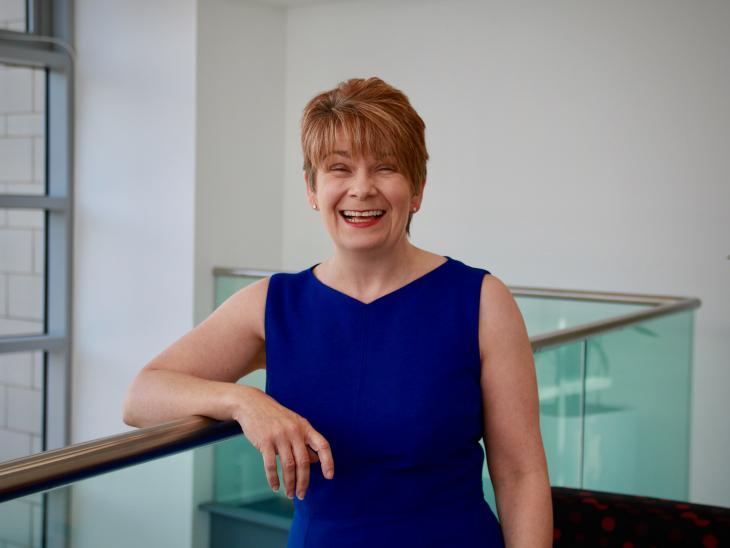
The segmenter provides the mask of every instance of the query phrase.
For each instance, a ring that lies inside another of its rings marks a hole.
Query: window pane
[[[586,381],[601,379],[607,381],[586,394],[584,435],[586,447],[591,449],[585,453],[582,488],[688,501],[691,392],[692,342],[694,310],[651,319],[619,330],[592,335],[588,341],[586,360]]]
[[[22,32],[26,32],[26,0],[0,0],[0,29],[16,31]]]
[[[45,193],[45,105],[46,71],[42,69],[12,66],[0,64],[0,193],[15,194],[36,194],[41,195]]]
[[[0,353],[0,462],[25,456],[42,451],[43,411],[44,353],[40,351],[33,352],[13,353]]]
[[[9,353],[0,354],[0,462],[22,457],[42,451],[44,373],[44,352]],[[0,508],[0,546],[41,546],[43,506],[43,497],[40,493],[10,502],[9,506]]]
[[[44,333],[44,326],[45,220],[44,211],[33,209],[0,209],[0,336]]]

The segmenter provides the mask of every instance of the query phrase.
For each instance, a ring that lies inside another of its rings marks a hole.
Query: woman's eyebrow
[[[324,157],[326,158],[332,155],[338,155],[343,156],[347,158],[351,158],[351,154],[348,151],[342,150],[331,151],[327,156]]]
[[[379,162],[387,162],[396,163],[396,158],[394,154],[389,153],[385,153],[377,156],[376,160]],[[336,150],[328,153],[323,159],[324,161],[331,156],[337,155],[342,156],[348,159],[352,157],[350,152],[346,150]]]

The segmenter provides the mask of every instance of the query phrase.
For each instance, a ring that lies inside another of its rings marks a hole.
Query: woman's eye
[[[341,165],[334,165],[329,168],[330,171],[347,171],[347,169],[345,166]]]
[[[380,171],[395,171],[393,167],[385,165],[386,166],[381,166],[377,169]]]

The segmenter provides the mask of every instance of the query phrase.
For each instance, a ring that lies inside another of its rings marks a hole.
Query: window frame
[[[42,451],[65,447],[70,444],[72,303],[73,287],[73,142],[74,60],[72,50],[61,47],[60,42],[70,45],[72,40],[73,0],[26,0],[26,32],[0,30],[0,63],[46,69],[45,162],[45,195],[0,194],[0,208],[40,209],[45,212],[44,330],[43,334],[0,336],[0,353],[43,351],[43,402]],[[44,494],[43,538],[41,545],[62,548],[70,545],[67,528],[70,504],[70,491],[66,487]]]

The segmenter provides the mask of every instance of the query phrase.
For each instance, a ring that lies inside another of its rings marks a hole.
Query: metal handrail
[[[71,483],[75,481],[218,441],[242,433],[237,421],[218,421],[205,417],[195,416],[172,421],[152,427],[144,428],[9,461],[0,464],[0,502]],[[620,316],[534,336],[530,340],[534,351],[582,339],[599,332],[605,332],[626,327],[650,319],[699,307],[701,303],[697,298],[606,292],[582,291],[516,286],[509,286],[512,293],[517,296],[650,305],[650,308]],[[261,269],[214,268],[214,276],[263,277],[273,275],[276,271]]]
[[[4,462],[0,466],[0,502],[62,486],[87,478],[215,442],[242,433],[239,425],[235,420],[221,421],[199,416],[191,416],[157,425],[93,440]]]

